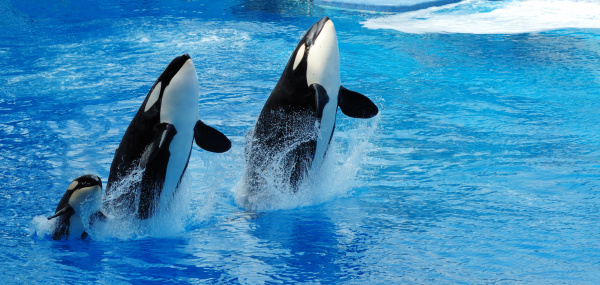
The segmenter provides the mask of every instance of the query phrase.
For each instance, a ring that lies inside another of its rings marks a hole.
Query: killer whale
[[[279,80],[264,105],[253,129],[247,136],[245,154],[247,163],[243,179],[246,197],[259,190],[267,184],[265,176],[274,169],[282,169],[283,183],[295,192],[299,184],[307,174],[321,165],[330,143],[334,130],[338,106],[345,115],[355,118],[371,118],[378,114],[378,108],[370,99],[359,93],[344,88],[341,83],[338,44],[334,24],[327,16],[311,26],[295,48]]]
[[[225,135],[199,120],[199,94],[198,79],[194,65],[189,55],[185,54],[172,60],[153,85],[139,109],[126,130],[113,158],[107,183],[105,208],[109,210],[117,210],[125,214],[132,214],[139,219],[147,219],[155,213],[158,204],[168,203],[176,191],[188,165],[193,141],[202,149],[212,152],[221,153],[230,149],[232,143]],[[141,178],[126,185],[120,185],[133,171],[141,171]]]
[[[53,216],[48,217],[48,220],[58,218],[54,225],[51,236],[54,240],[65,239],[72,237],[86,238],[88,235],[85,229],[84,222],[93,223],[93,221],[106,217],[100,211],[100,207],[102,203],[102,185],[101,180],[97,175],[87,174],[78,177],[73,180],[59,202]]]

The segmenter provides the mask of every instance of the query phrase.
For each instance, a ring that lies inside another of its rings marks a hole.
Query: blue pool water
[[[538,1],[465,1],[455,5],[397,15],[383,15],[322,8],[309,1],[160,1],[20,1],[0,0],[0,236],[0,276],[4,283],[206,283],[247,284],[304,282],[309,283],[379,284],[406,283],[598,284],[600,277],[600,35],[597,15],[584,14],[599,8],[598,2]],[[51,215],[70,181],[83,173],[96,173],[106,182],[113,154],[126,128],[156,78],[174,56],[189,52],[198,70],[200,93],[200,118],[229,136],[234,144],[230,152],[218,155],[194,148],[187,173],[173,213],[142,224],[124,223],[93,230],[89,240],[54,241],[49,238],[47,216]],[[297,195],[283,195],[265,203],[265,211],[250,212],[235,204],[237,185],[244,171],[244,141],[299,38],[322,15],[334,19],[340,44],[342,82],[347,88],[367,94],[380,108],[380,115],[371,120],[349,119],[339,112],[332,147],[322,173],[309,190]],[[554,17],[555,26],[538,26],[545,17]]]
[[[447,5],[453,3],[459,2],[462,0],[371,0],[367,1],[363,0],[316,0],[313,2],[317,5],[333,8],[348,9],[362,11],[367,11],[389,13],[396,13],[419,10],[431,7]]]

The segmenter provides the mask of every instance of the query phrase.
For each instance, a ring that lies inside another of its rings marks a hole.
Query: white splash
[[[30,232],[34,233],[34,235],[38,238],[42,238],[45,236],[51,236],[56,226],[56,221],[59,219],[48,220],[46,216],[39,215],[34,217],[30,225]],[[47,215],[50,216],[51,214]]]
[[[453,4],[367,20],[361,23],[365,27],[371,29],[392,29],[407,33],[421,34],[426,33],[459,33],[482,34],[516,34],[548,31],[569,28],[600,28],[600,1],[595,0],[589,1],[544,1],[540,0],[520,1],[492,1],[472,0]]]
[[[232,190],[236,196],[236,204],[249,210],[258,211],[266,211],[295,208],[320,204],[337,198],[349,196],[354,188],[358,186],[356,176],[368,153],[372,147],[369,141],[375,131],[379,116],[370,120],[361,122],[351,130],[335,132],[326,156],[321,167],[312,170],[299,186],[296,192],[291,191],[289,186],[284,183],[280,176],[286,176],[284,169],[271,170],[265,175],[271,177],[258,193],[249,193],[244,179],[240,180]]]
[[[102,211],[108,218],[104,221],[95,221],[91,226],[89,218],[91,212],[81,218],[84,225],[84,229],[92,239],[99,240],[128,240],[149,237],[170,237],[175,236],[184,232],[190,215],[189,204],[189,189],[190,182],[187,174],[184,176],[176,194],[167,206],[161,205],[153,216],[145,220],[140,220],[134,217],[132,211],[137,212],[137,207],[134,209],[127,209],[118,203],[110,206],[106,203],[118,198],[128,190],[130,185],[139,181],[143,173],[139,168],[113,186],[115,190],[112,194],[104,198],[104,204]],[[31,231],[39,238],[52,235],[55,228],[55,223],[57,219],[49,220],[44,216],[35,216],[31,224]],[[77,239],[77,237],[69,237],[69,239]],[[136,202],[139,200],[139,196],[135,198]],[[195,215],[195,219],[202,218]]]
[[[186,199],[189,182],[185,174],[176,194],[168,205],[158,205],[156,212],[150,218],[143,220],[137,219],[130,209],[127,209],[118,204],[108,206],[111,200],[117,199],[128,190],[131,184],[138,183],[141,179],[143,172],[141,169],[136,169],[123,179],[117,183],[113,185],[115,191],[105,198],[105,205],[102,212],[107,215],[107,221],[97,221],[90,227],[86,230],[91,237],[101,240],[112,239],[128,240],[149,237],[170,237],[175,236],[185,231],[186,219],[189,212],[189,206]],[[135,204],[138,205],[139,196],[135,196]],[[133,212],[139,211],[136,206]]]

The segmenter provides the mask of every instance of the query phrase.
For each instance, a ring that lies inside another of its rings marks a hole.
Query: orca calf
[[[58,217],[52,235],[53,240],[66,239],[73,237],[85,238],[89,235],[85,231],[84,222],[94,223],[92,221],[105,216],[99,211],[102,203],[102,183],[97,175],[87,174],[76,178],[72,182],[59,202],[54,215],[48,218],[48,221]]]
[[[107,197],[111,196],[104,205],[107,210],[125,211],[121,214],[132,214],[139,219],[147,219],[155,213],[158,204],[169,203],[176,191],[187,167],[193,141],[204,150],[220,153],[230,150],[231,142],[225,135],[200,121],[198,104],[199,98],[198,79],[194,65],[189,55],[185,54],[172,60],[153,85],[141,106],[128,127],[113,158],[108,179],[106,193]],[[131,172],[142,171],[140,180],[127,183],[120,183],[125,179],[131,178]]]
[[[247,165],[244,178],[247,195],[265,186],[270,172],[278,169],[284,173],[279,181],[294,192],[297,191],[298,185],[307,174],[320,166],[326,153],[334,131],[336,115],[338,106],[345,115],[355,118],[371,118],[378,114],[378,109],[373,102],[362,94],[346,89],[341,84],[338,44],[334,24],[327,16],[316,23],[308,30],[295,49],[274,89],[268,98],[260,114],[253,130],[247,135],[246,154]]]

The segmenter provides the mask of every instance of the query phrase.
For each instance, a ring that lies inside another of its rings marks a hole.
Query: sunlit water
[[[0,1],[0,179],[0,275],[5,283],[35,283],[96,282],[114,284],[161,282],[196,283],[442,283],[552,283],[597,284],[600,280],[600,182],[600,34],[593,14],[565,15],[582,20],[582,24],[535,27],[536,17],[544,16],[543,9],[520,9],[526,19],[513,31],[505,12],[537,1],[509,2],[466,1],[453,6],[399,15],[383,15],[322,9],[307,1],[117,1],[106,3],[87,1],[4,1]],[[200,91],[200,119],[231,137],[234,147],[225,154],[209,153],[194,147],[182,188],[169,210],[148,221],[139,222],[124,218],[91,230],[89,240],[52,241],[47,220],[72,179],[84,173],[96,173],[105,183],[114,152],[126,128],[156,78],[174,56],[190,53],[198,72]],[[315,21],[326,15],[334,19],[340,45],[342,84],[370,97],[380,108],[380,115],[371,120],[350,119],[339,112],[333,143],[321,172],[297,195],[275,194],[257,211],[244,210],[236,201],[244,168],[244,141],[298,40]],[[472,25],[484,16],[494,24]],[[600,6],[588,0],[587,13]],[[420,30],[401,30],[416,25]]]
[[[364,22],[366,27],[375,29],[379,28],[396,30],[409,33],[462,33],[485,34],[513,34],[537,32],[568,28],[600,28],[600,0],[528,0],[522,1],[518,0],[498,1],[472,0],[466,0],[459,3],[420,10],[368,20]]]

